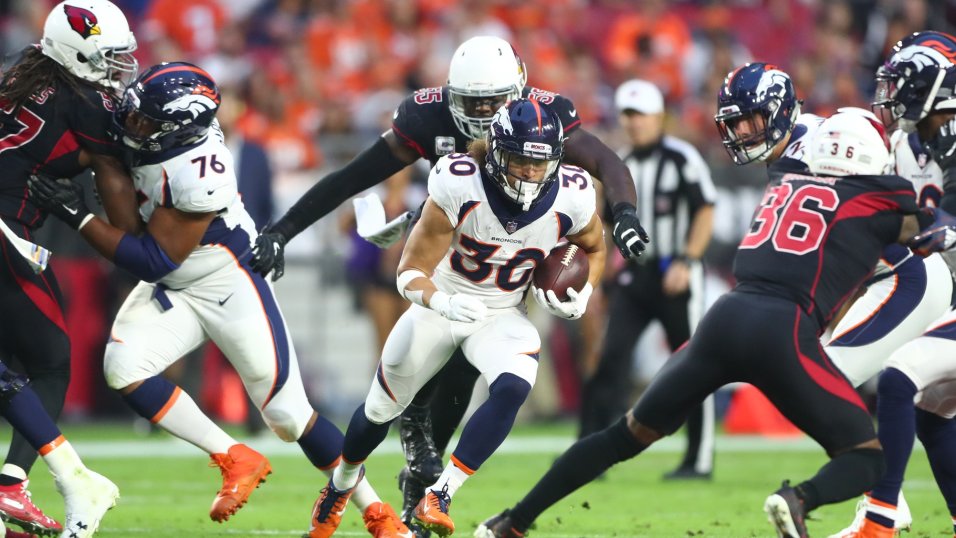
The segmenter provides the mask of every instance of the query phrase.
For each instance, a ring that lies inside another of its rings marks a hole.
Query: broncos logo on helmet
[[[87,9],[69,5],[63,5],[70,27],[85,39],[93,35],[101,35],[101,32],[96,15]]]
[[[956,38],[948,34],[935,31],[925,31],[912,34],[897,43],[887,60],[878,70],[875,78],[876,90],[872,106],[884,112],[884,123],[891,125],[898,120],[903,131],[913,132],[915,125],[931,111],[953,108],[951,88],[943,81],[956,59]]]

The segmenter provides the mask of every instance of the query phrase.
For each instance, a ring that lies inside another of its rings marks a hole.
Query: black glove
[[[614,242],[625,259],[640,256],[645,249],[644,243],[650,243],[650,238],[641,225],[634,206],[624,201],[615,205],[613,209],[613,216],[614,224],[612,233]]]
[[[269,231],[271,229],[267,228],[256,238],[253,253],[253,257],[250,263],[251,268],[265,277],[272,271],[272,281],[276,281],[284,275],[284,247],[287,241],[284,235],[280,233]]]
[[[59,180],[43,176],[31,175],[28,181],[29,199],[40,208],[52,214],[77,231],[91,213],[84,201],[84,190],[82,186],[69,180]]]
[[[925,148],[942,169],[946,170],[956,164],[956,118],[951,118],[942,125],[932,139],[924,144]]]

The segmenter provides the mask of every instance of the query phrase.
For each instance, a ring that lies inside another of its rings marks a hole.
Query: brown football
[[[543,290],[553,290],[560,301],[568,301],[567,288],[572,288],[578,291],[582,290],[587,282],[589,273],[589,266],[588,259],[584,251],[575,245],[569,243],[555,248],[535,267],[533,274],[533,282],[535,286]]]

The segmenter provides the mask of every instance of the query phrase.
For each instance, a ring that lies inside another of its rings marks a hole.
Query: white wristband
[[[419,290],[411,291],[406,289],[409,284],[414,280],[420,277],[425,278],[429,278],[422,271],[412,269],[401,272],[398,276],[396,282],[399,293],[408,300],[421,306],[425,306],[423,298],[423,291]]]

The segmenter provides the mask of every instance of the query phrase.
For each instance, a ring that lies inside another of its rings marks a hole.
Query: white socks
[[[0,470],[0,475],[5,475],[23,481],[27,479],[27,475],[24,469],[16,465],[5,463]]]
[[[189,395],[184,391],[179,390],[176,399],[166,413],[156,424],[172,434],[200,448],[210,454],[221,453],[227,453],[229,448],[238,442],[221,429],[201,411]]]
[[[446,466],[442,473],[436,482],[427,489],[441,492],[447,485],[447,493],[451,498],[468,478],[472,474],[459,467],[451,460]]]

